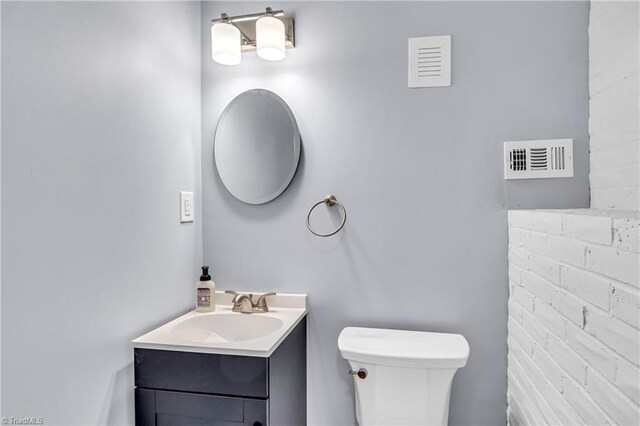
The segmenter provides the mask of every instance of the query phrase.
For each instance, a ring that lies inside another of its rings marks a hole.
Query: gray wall
[[[283,62],[269,63],[245,53],[241,66],[221,67],[210,59],[209,20],[224,12],[239,14],[262,10],[264,3],[202,3],[202,158],[205,261],[211,264],[214,278],[221,288],[309,293],[310,297],[308,372],[309,421],[317,426],[355,424],[351,380],[336,347],[338,332],[347,325],[390,327],[463,333],[471,345],[469,364],[454,379],[450,419],[452,424],[504,424],[506,420],[507,207],[588,207],[588,170],[587,3],[478,3],[356,3],[274,2],[295,16],[297,46]],[[298,121],[303,141],[303,158],[293,183],[281,197],[266,205],[252,206],[235,200],[221,185],[212,160],[214,127],[225,105],[240,92],[257,87],[273,90],[289,103]],[[568,137],[575,139],[576,178],[504,183],[502,176],[502,143],[506,140],[553,138]],[[453,87],[433,89],[407,89],[407,37],[443,34],[453,35]],[[343,233],[325,240],[312,236],[305,227],[306,209],[331,191],[344,203],[350,216]]]
[[[200,5],[196,3],[132,3],[122,2],[18,3],[2,2],[2,416],[43,416],[47,424],[133,424],[132,352],[129,340],[190,308],[202,254],[201,223],[179,225],[178,194],[180,190],[200,191]]]

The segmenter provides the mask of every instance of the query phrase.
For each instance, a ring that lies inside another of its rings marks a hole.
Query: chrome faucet
[[[266,297],[275,295],[275,293],[266,293],[261,295],[255,305],[252,300],[253,294],[241,294],[237,292],[230,290],[226,290],[225,293],[234,295],[232,312],[249,313],[264,313],[269,311],[266,301]]]

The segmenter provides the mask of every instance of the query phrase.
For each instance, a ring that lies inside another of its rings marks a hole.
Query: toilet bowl
[[[469,355],[469,344],[462,335],[454,334],[348,327],[339,334],[338,346],[342,356],[349,362],[355,385],[356,416],[359,426],[442,425],[446,425],[448,420],[450,391],[453,378],[458,369],[465,366]]]

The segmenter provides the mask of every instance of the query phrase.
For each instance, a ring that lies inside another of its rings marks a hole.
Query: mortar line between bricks
[[[574,324],[570,324],[569,327],[576,327],[579,331],[583,332],[587,336],[599,343],[599,345],[609,353],[615,360],[616,372],[617,374],[617,362],[620,358],[632,364],[633,365],[638,366],[637,361],[635,362],[620,354],[614,349],[604,342],[588,332]],[[595,369],[595,367],[579,354],[568,345],[567,345],[577,356],[586,361],[591,367]],[[611,383],[614,383],[606,379],[604,379]]]
[[[592,337],[599,342],[600,342],[602,346],[603,346],[611,352],[617,357],[622,359],[628,362],[637,367],[638,367],[638,360],[632,360],[623,355],[618,352],[613,348],[612,348],[606,343],[589,333],[585,331],[588,335]],[[616,375],[617,373],[618,365],[617,361],[619,360],[616,358]],[[610,384],[614,382],[611,382],[607,380]],[[613,386],[617,387],[617,384]],[[600,375],[603,377],[605,376]]]
[[[522,385],[521,380],[519,380],[513,372],[507,371],[507,376],[511,375],[511,380],[517,384],[522,390],[524,397],[531,407],[532,409],[536,409],[535,404],[525,390],[525,386]],[[521,405],[519,405],[520,408],[527,416],[524,417],[538,417],[544,419],[544,417],[540,412],[537,416],[529,415],[529,410],[525,412]],[[529,419],[527,419],[530,425],[536,424]],[[516,362],[515,356],[513,358]],[[508,391],[509,393],[509,386]]]
[[[545,416],[542,410],[538,407],[539,403],[535,399],[530,393],[532,392],[531,388],[534,388],[533,382],[531,380],[526,374],[523,369],[520,362],[514,356],[513,360],[519,367],[522,371],[525,376],[520,380],[518,382],[523,390],[524,396],[530,405],[530,411],[534,411],[535,415],[530,415],[530,417],[535,417],[541,419],[543,423],[527,423],[531,425],[535,425],[552,424]],[[542,400],[550,411],[555,415],[555,411],[551,409],[546,399],[542,398]],[[515,374],[511,373],[514,378]],[[539,392],[536,393],[541,396]]]
[[[625,71],[621,73],[622,77],[618,77],[599,88],[597,90],[589,89],[589,97],[596,96],[600,94],[605,93],[611,90],[618,84],[624,80],[628,78],[633,76],[637,71]],[[618,61],[622,60],[623,56],[619,56],[618,59],[614,59],[611,65],[614,67],[607,67],[601,68],[601,66],[598,66],[599,70],[596,72],[601,73],[605,73],[612,72],[610,71],[621,64]],[[593,63],[590,60],[589,65],[593,67]],[[597,134],[599,133],[591,133],[590,131],[589,135]]]
[[[636,139],[631,141],[625,142],[607,147],[607,148],[594,151],[592,152],[602,152],[627,146],[634,146],[637,144],[640,139],[636,137]],[[626,100],[630,100],[634,98],[632,97],[631,97]],[[636,163],[629,163],[632,165],[638,164]],[[633,122],[633,119],[629,121]],[[597,131],[594,135],[598,133]],[[599,170],[601,169],[596,169]]]
[[[555,311],[566,321],[570,324],[576,327],[599,342],[616,356],[624,359],[635,365],[637,361],[631,360],[617,351],[606,343],[587,331],[584,327],[579,327],[574,323],[565,315],[543,299],[543,298],[530,291],[521,284],[515,284],[520,286],[525,291],[533,295],[535,299],[540,301]],[[603,311],[602,309],[586,301],[585,304],[590,305],[586,308],[594,308],[595,311],[605,315],[609,320],[614,319],[623,323],[635,329],[632,325],[625,322],[616,317],[610,312]],[[549,281],[530,270],[529,271],[534,275],[542,280],[544,280],[553,285],[565,291],[567,290]],[[583,300],[572,293],[568,291],[568,294],[574,297],[580,301]],[[534,314],[535,312],[535,301],[534,303]],[[564,341],[564,337],[559,339]],[[556,333],[551,333],[556,336]],[[523,309],[527,309],[523,307]]]
[[[593,189],[603,190],[614,189],[637,189],[640,185],[621,185],[613,183],[606,185],[601,185],[596,182],[590,187]],[[625,166],[620,168],[606,169],[602,169],[597,172],[607,173],[616,172],[620,171],[621,169],[630,168],[630,166]],[[599,178],[599,176],[590,174],[590,177]]]
[[[521,404],[528,398],[523,390],[522,400],[517,399],[513,394],[513,392],[507,391],[507,425],[511,424],[509,421],[509,417],[513,417],[517,419],[522,419],[522,422],[518,422],[528,425],[541,424],[531,420],[529,412],[521,408]]]
[[[529,375],[522,366],[522,363],[513,355],[513,360],[519,367],[525,377],[523,379],[527,381],[529,386],[526,387],[525,394],[533,404],[532,405],[536,408],[538,412],[540,417],[545,420],[546,424],[555,424],[555,422],[552,422],[547,419],[542,411],[537,407],[539,404],[534,397],[529,398],[527,391],[537,393],[539,399],[546,405],[547,409],[555,415],[555,411],[550,406],[547,400],[537,389],[533,381]]]
[[[610,248],[619,251],[636,254],[640,255],[640,253],[635,252],[630,250],[626,250],[614,244],[615,242],[613,239],[611,244],[604,244],[590,241],[571,236],[567,236],[564,232],[564,229],[562,234],[556,234],[529,228],[524,228],[510,225],[509,227],[517,229],[521,231],[525,231],[539,234],[543,234],[548,236],[561,238],[591,245],[604,248]],[[514,247],[524,247],[524,245],[519,245],[521,246],[514,245]],[[509,242],[508,246],[512,246],[510,242]],[[613,226],[611,231],[614,232]],[[635,187],[629,187],[632,188],[637,188]]]
[[[526,315],[530,315],[534,317],[544,328],[548,333],[552,335],[562,342],[578,357],[582,359],[583,358],[565,343],[567,338],[566,333],[566,325],[565,328],[565,336],[560,336],[546,326],[539,318],[535,316],[535,303],[534,306],[534,312],[529,311],[521,305],[521,304],[514,300],[514,303],[521,307],[525,312],[526,310]],[[565,321],[569,321],[565,318],[567,317],[562,316]],[[523,319],[525,314],[523,313]],[[524,331],[524,327],[523,328]]]
[[[522,364],[514,355],[513,359],[520,367],[526,377],[532,385],[532,390],[538,393],[538,394],[547,406],[551,412],[555,413],[555,412],[548,403],[546,398],[539,392],[532,379],[527,372],[522,366]],[[537,364],[533,359],[532,356],[528,356],[530,360],[533,365],[533,367],[537,369],[541,376],[547,378],[544,372]],[[547,380],[547,383],[561,395],[562,395],[562,391],[556,388],[551,381]],[[519,347],[522,352],[527,353],[518,342],[514,338],[513,341]],[[579,418],[585,423],[581,416],[570,406],[571,405],[567,403],[576,415]],[[543,415],[541,416],[550,424],[552,424]],[[528,335],[528,333],[524,332]],[[563,371],[565,370],[561,369]],[[563,398],[566,401],[567,400]]]
[[[581,267],[568,264],[558,261],[558,263],[562,263],[562,267],[567,267],[571,269],[577,270],[586,275],[597,278],[602,280],[609,281],[610,285],[617,287],[632,293],[636,293],[640,294],[640,288],[636,287],[632,285],[598,273],[592,271]],[[525,268],[520,267],[521,269]]]
[[[607,383],[627,402],[632,404],[633,406],[638,407],[638,405],[621,391],[615,383],[609,380],[596,370],[596,368],[586,359],[576,352],[566,343],[566,339],[560,337],[538,320],[547,332],[559,339],[564,346],[574,355],[579,359],[585,363],[586,367],[590,369],[592,373],[597,374],[601,379]],[[558,364],[544,347],[539,344],[537,340],[533,338],[529,332],[521,325],[522,332],[530,339],[543,349],[550,357],[555,365],[565,374],[564,377],[568,377],[571,382],[578,385],[578,387],[584,390],[586,395],[603,414],[612,425],[617,423],[606,413],[605,409],[595,402],[593,397],[586,387],[586,383],[583,385],[576,381],[563,367]],[[582,329],[575,326],[576,328],[603,345],[605,345],[605,350],[619,356],[616,352],[611,349],[603,342],[602,342]],[[529,356],[526,351],[518,342],[515,338],[511,341],[537,366],[532,356]],[[532,384],[533,382],[522,366],[514,354],[513,358],[518,364]],[[521,307],[526,312],[525,315],[529,315],[536,316],[514,300],[513,302]],[[550,385],[562,395],[565,390],[558,390],[550,380]],[[578,412],[575,413],[584,421]],[[616,374],[617,372],[617,362],[616,364]],[[588,377],[585,378],[588,382]],[[544,371],[542,375],[545,376]],[[542,370],[538,367],[541,372]]]
[[[552,307],[551,308],[561,316],[565,322],[565,336],[560,336],[549,328],[535,316],[535,301],[534,302],[534,311],[532,312],[515,300],[513,300],[513,303],[519,306],[523,311],[523,315],[531,315],[552,335],[562,342],[570,352],[578,358],[582,360],[590,367],[595,370],[595,367],[582,356],[567,344],[567,337],[568,327],[574,327],[578,330],[597,342],[602,347],[616,360],[615,366],[617,371],[617,360],[620,358],[629,362],[634,365],[637,364],[632,360],[630,360],[612,348],[606,343],[602,341],[584,329],[576,325],[564,315]],[[535,300],[540,299],[546,306],[551,306],[543,300],[538,296],[523,287],[523,290],[533,295]],[[614,383],[605,378],[606,381],[617,387]]]
[[[515,424],[522,424],[531,425],[544,424],[545,422],[541,420],[535,421],[530,418],[534,418],[541,419],[541,416],[534,417],[529,413],[535,408],[527,408],[528,411],[522,408],[521,409],[521,404],[529,400],[528,396],[523,392],[522,399],[520,400],[516,399],[512,392],[507,394],[507,425],[514,423],[509,421],[509,417],[512,417],[516,419],[522,419],[522,421]]]
[[[634,285],[622,282],[616,279],[603,274],[596,273],[588,269],[573,265],[551,257],[547,255],[535,253],[522,247],[519,247],[523,250],[530,254],[537,256],[543,257],[548,260],[551,260],[556,263],[566,268],[567,267],[594,274],[599,277],[603,277],[607,280],[615,281],[616,284],[621,284],[627,287],[636,291],[640,290],[640,288],[634,286]],[[537,274],[531,269],[526,269],[525,267],[515,264],[526,271],[531,271],[535,275],[564,290],[564,291],[568,290],[559,284],[556,284]],[[596,309],[602,311],[602,309],[585,300],[583,301]],[[570,292],[568,292],[577,298],[582,301],[582,298]],[[558,278],[561,279],[561,274]]]
[[[637,409],[640,409],[640,405],[637,404],[625,394],[620,390],[616,384],[610,381],[599,372],[593,367],[591,367],[591,373],[597,375],[602,380],[612,386],[613,391],[617,393],[617,396],[624,400],[631,405]],[[597,404],[595,405],[604,411],[604,409]],[[590,396],[590,394],[588,391],[585,386],[585,389]],[[588,376],[587,381],[588,383]],[[617,371],[617,365],[616,368]]]
[[[630,139],[616,144],[603,146],[603,145],[596,144],[593,150],[590,145],[590,152],[597,153],[601,153],[611,149],[614,149],[621,146],[628,144],[634,143],[638,143],[638,138],[634,138],[636,139]],[[638,164],[636,163],[633,164],[624,166],[620,166],[621,168],[624,167],[634,166]],[[603,170],[601,169],[595,169],[598,170]],[[594,135],[596,135],[595,132]]]
[[[586,388],[586,382],[587,378],[585,374],[585,384],[580,383],[564,368],[559,364],[545,347],[541,347],[550,357],[554,365],[563,372],[563,378],[568,379],[571,383],[584,390],[587,397],[599,410],[607,420],[611,420],[613,425],[615,423],[606,413],[603,408],[598,405]],[[568,345],[567,345],[565,340],[560,339],[560,341],[572,354],[585,363],[586,368],[594,369],[594,367],[585,359],[578,354]],[[539,321],[544,328],[549,334],[556,335],[552,331],[547,328],[542,322]],[[522,327],[524,332],[534,341],[536,340],[528,333],[524,327]],[[617,388],[616,384],[603,377],[603,379]],[[563,389],[558,391],[564,398],[564,384]],[[578,412],[575,413],[584,421]],[[532,361],[533,357],[531,357]]]
[[[531,269],[526,269],[523,267],[519,267],[527,272],[529,272],[548,284],[552,285],[555,289],[561,290],[568,295],[576,299],[580,302],[597,311],[611,318],[612,316],[610,312],[606,311],[590,302],[575,294],[559,284],[557,284],[541,276],[535,272]],[[524,249],[529,253],[549,259],[556,261],[560,266],[567,267],[572,267],[575,269],[579,269],[581,268],[562,262],[561,262],[547,256],[537,254]],[[550,306],[555,310],[558,311],[547,302],[542,299],[546,304]],[[570,321],[570,319],[560,312],[559,313],[565,318]],[[518,284],[523,288],[531,293],[531,291],[527,290],[522,284]],[[559,278],[561,280],[561,272]]]

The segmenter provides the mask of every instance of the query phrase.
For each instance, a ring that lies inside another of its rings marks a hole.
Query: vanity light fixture
[[[238,65],[241,61],[241,33],[237,27],[228,22],[228,20],[223,14],[223,20],[212,25],[211,28],[212,50],[212,56],[213,60],[223,65]]]
[[[284,23],[278,18],[271,16],[263,16],[256,21],[256,33],[257,55],[264,60],[273,61],[277,61],[282,60],[285,56],[285,43],[286,39]]]
[[[256,51],[260,58],[270,61],[277,61],[286,57],[285,49],[294,47],[294,33],[293,18],[285,16],[284,11],[273,11],[269,6],[265,12],[231,17],[226,14],[222,14],[221,18],[212,20],[211,36],[212,40],[212,56],[215,62],[225,65],[238,65],[241,61],[241,52],[247,52]]]

